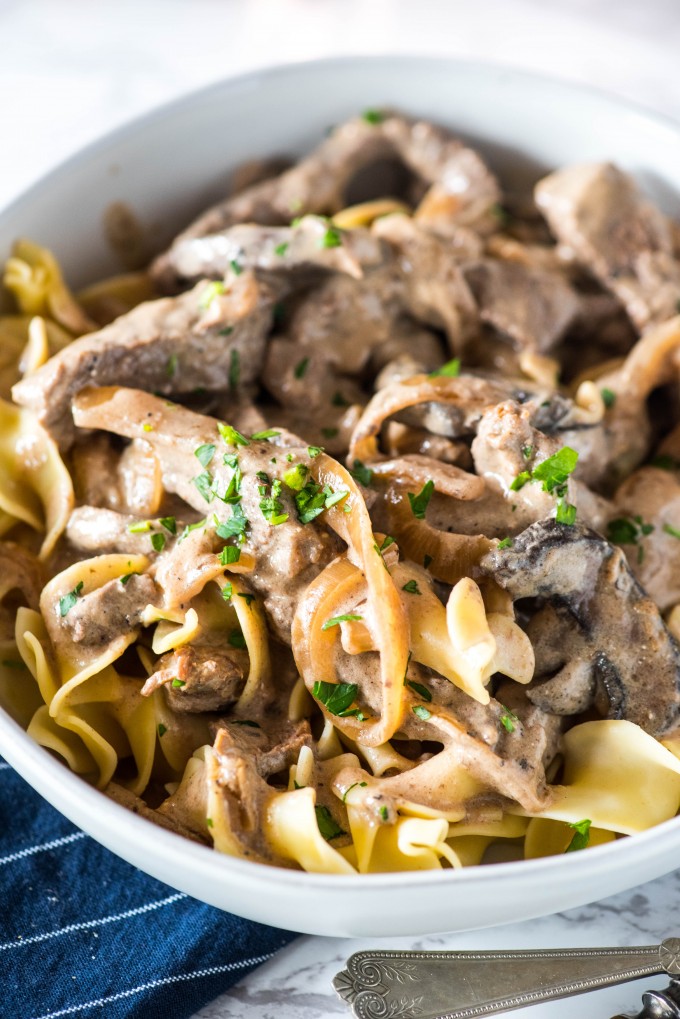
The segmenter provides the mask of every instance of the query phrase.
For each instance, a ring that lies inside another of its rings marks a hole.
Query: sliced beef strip
[[[234,507],[208,492],[207,500],[194,481],[203,472],[195,454],[200,445],[213,444],[217,449],[207,468],[219,493],[225,493],[236,471],[223,461],[224,454],[237,455],[242,475],[239,506],[248,521],[244,549],[256,558],[256,568],[249,578],[254,590],[263,596],[264,604],[276,634],[286,643],[290,643],[290,627],[300,593],[341,548],[339,541],[317,522],[302,524],[299,520],[293,491],[283,484],[279,497],[286,520],[276,525],[269,524],[260,506],[263,498],[260,488],[270,489],[257,474],[262,471],[270,480],[280,479],[292,465],[308,471],[312,458],[308,448],[286,444],[290,441],[283,433],[271,441],[253,441],[246,445],[227,445],[220,436],[217,420],[187,410],[136,390],[103,389],[92,390],[75,400],[74,411],[76,424],[110,430],[129,438],[146,437],[159,460],[165,489],[178,495],[198,512],[210,517],[208,531],[212,531],[213,520],[224,523],[232,519]],[[143,424],[150,424],[152,430],[144,433]]]
[[[655,322],[661,322],[675,315],[680,297],[680,264],[673,256],[672,235],[667,221],[658,209],[645,199],[630,176],[610,163],[588,165],[580,164],[557,170],[538,183],[535,193],[536,201],[558,241],[572,249],[577,260],[590,269],[600,282],[619,297],[632,320],[640,330]]]
[[[247,652],[242,650],[201,644],[181,647],[161,657],[158,662],[156,670],[148,679],[142,689],[142,695],[148,696],[160,687],[164,687],[169,706],[175,711],[192,713],[224,711],[236,702],[245,684],[249,661]]]
[[[297,722],[284,721],[258,724],[258,726],[243,725],[238,719],[225,719],[216,729],[214,747],[216,754],[242,753],[253,758],[258,773],[262,778],[267,779],[282,772],[297,762],[300,750],[303,746],[312,747],[312,736],[308,720]]]
[[[560,273],[536,267],[527,267],[517,262],[485,259],[463,266],[463,275],[473,294],[482,320],[507,337],[519,348],[546,353],[553,349],[576,319],[580,310],[580,298]]]
[[[67,615],[61,619],[61,629],[75,642],[91,648],[107,646],[112,640],[141,626],[142,615],[147,605],[158,603],[160,592],[151,577],[144,575],[132,575],[124,585],[118,580],[113,580],[78,599]]]
[[[449,219],[464,225],[474,224],[485,217],[500,195],[498,184],[478,154],[444,129],[424,121],[387,113],[375,123],[362,118],[355,118],[339,126],[309,155],[279,177],[263,182],[207,210],[176,239],[170,249],[153,263],[153,277],[162,287],[172,288],[181,283],[182,275],[175,263],[176,252],[182,249],[188,239],[214,234],[238,223],[251,222],[269,225],[287,224],[293,217],[310,213],[323,215],[336,213],[346,205],[365,196],[352,194],[352,183],[367,169],[397,159],[418,182],[411,198],[420,198],[426,186],[436,182],[439,193],[449,199]]]
[[[224,295],[217,294],[207,303],[210,284],[200,283],[191,291],[176,298],[166,298],[142,304],[103,329],[74,341],[39,369],[15,385],[13,395],[16,402],[36,412],[39,419],[62,447],[70,445],[75,435],[70,409],[71,400],[79,390],[89,385],[131,384],[150,391],[166,394],[188,394],[201,387],[209,391],[228,389],[232,380],[234,359],[238,358],[240,386],[250,384],[258,377],[264,354],[266,337],[272,322],[272,294],[249,274],[242,274]]]
[[[480,568],[517,599],[532,598],[567,610],[570,624],[560,643],[562,664],[583,662],[595,678],[601,698],[608,706],[608,717],[629,719],[657,738],[676,730],[680,719],[680,648],[664,623],[656,606],[636,581],[622,552],[596,533],[578,525],[568,526],[545,520],[535,524],[515,538],[511,548],[493,550],[482,559]]]

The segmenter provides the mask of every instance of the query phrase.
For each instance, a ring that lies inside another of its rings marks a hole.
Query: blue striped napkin
[[[8,765],[0,760],[0,1019],[56,1019],[60,1017],[128,1019],[186,1019],[292,940],[296,935],[239,918],[203,904],[151,878],[113,855],[72,825],[36,793]]]

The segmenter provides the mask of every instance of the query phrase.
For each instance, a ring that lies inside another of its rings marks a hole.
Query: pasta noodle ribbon
[[[47,316],[76,336],[93,331],[97,328],[96,324],[86,315],[64,283],[60,268],[53,254],[47,249],[26,240],[19,240],[15,244],[5,266],[4,284],[14,295],[21,311],[25,314]]]

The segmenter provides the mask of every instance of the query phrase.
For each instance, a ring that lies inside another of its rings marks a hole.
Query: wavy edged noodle
[[[678,359],[680,352],[680,314],[660,325],[648,330],[632,349],[619,372],[618,388],[633,400],[644,400],[655,387],[670,380],[677,374],[679,366]]]
[[[426,870],[441,869],[443,858],[451,867],[460,868],[461,863],[455,851],[446,841],[449,827],[445,819],[427,819],[412,817],[399,817],[394,824],[377,825],[374,821],[369,821],[363,811],[350,805],[347,810],[357,861],[357,869],[362,873]]]
[[[11,522],[22,521],[34,529],[45,533],[40,553],[41,558],[48,558],[65,528],[74,504],[74,496],[72,482],[55,444],[44,429],[38,424],[30,412],[0,400],[0,510],[4,515],[2,522],[9,529]]]
[[[134,272],[114,276],[93,284],[77,293],[78,304],[101,328],[115,319],[131,310],[141,303],[154,299],[159,296],[147,272]]]
[[[373,221],[384,216],[396,214],[410,215],[413,211],[407,204],[395,199],[386,197],[368,201],[344,208],[331,217],[333,224],[341,229],[352,229],[371,225]]]
[[[85,313],[64,283],[59,265],[53,254],[45,248],[26,240],[19,240],[14,244],[11,257],[7,260],[3,283],[13,294],[21,311],[30,315],[43,315],[53,320],[76,336],[96,330],[97,326]]]
[[[35,362],[37,353],[34,348],[38,347],[38,358],[56,353],[71,342],[72,335],[50,320],[38,316],[18,315],[2,315],[0,319],[0,398],[6,399],[10,397],[12,387]],[[44,335],[32,340],[31,329],[35,330],[34,323],[40,323],[40,328]]]
[[[269,687],[271,676],[271,664],[266,619],[258,599],[244,598],[238,595],[249,594],[248,589],[233,574],[228,581],[224,578],[217,578],[216,582],[222,592],[229,581],[233,591],[231,602],[244,638],[249,658],[249,669],[246,683],[237,702],[238,711],[247,712],[263,688]]]
[[[344,501],[324,512],[325,521],[348,544],[348,557],[361,571],[366,582],[370,624],[375,648],[379,651],[382,686],[381,717],[375,722],[358,723],[354,718],[335,719],[335,724],[353,738],[367,745],[376,746],[388,741],[398,728],[403,711],[402,694],[402,679],[405,674],[408,658],[407,628],[405,614],[399,595],[377,548],[369,515],[360,492],[349,472],[324,453],[313,459],[311,474],[320,486],[329,485],[335,492],[345,490],[350,493]],[[307,590],[298,607],[292,627],[292,646],[297,665],[309,690],[319,677],[317,671],[320,659],[313,655],[311,645],[319,647],[317,632],[328,617],[320,615],[328,597],[328,578],[321,580],[322,574]],[[329,650],[338,636],[329,630],[322,633],[325,639],[330,633],[330,642],[323,641]]]

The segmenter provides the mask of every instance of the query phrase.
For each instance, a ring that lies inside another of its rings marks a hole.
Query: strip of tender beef
[[[251,222],[272,225],[288,224],[292,217],[309,213],[332,215],[351,202],[368,196],[355,193],[372,189],[365,176],[373,168],[380,183],[379,189],[384,195],[385,163],[397,161],[403,165],[402,178],[416,178],[410,197],[418,200],[428,185],[436,185],[437,196],[448,199],[448,215],[451,220],[468,225],[482,221],[500,195],[497,182],[477,153],[468,148],[448,131],[427,122],[393,114],[369,118],[355,118],[338,127],[309,155],[280,176],[256,185],[208,210],[183,232],[153,266],[153,276],[163,287],[176,287],[182,280],[182,271],[175,263],[176,251],[186,251],[185,241],[214,234],[238,223]]]
[[[237,528],[231,532],[245,534],[243,548],[255,557],[257,566],[249,578],[255,591],[262,594],[271,623],[279,637],[289,644],[291,622],[299,595],[339,550],[339,541],[314,521],[305,525],[299,521],[294,491],[281,482],[288,469],[297,470],[299,479],[306,477],[314,451],[291,445],[283,434],[270,441],[248,441],[244,444],[227,445],[220,435],[217,421],[135,390],[101,388],[79,395],[74,404],[74,419],[79,426],[109,430],[129,438],[147,438],[160,461],[165,489],[178,495],[200,513],[209,514],[211,522]],[[216,448],[204,471],[195,454],[198,449],[212,444]],[[238,489],[237,501],[228,503],[222,500],[231,486]],[[239,458],[237,468],[226,463],[223,455]],[[267,516],[286,518],[275,524],[270,523]],[[265,500],[279,501],[280,509]],[[273,482],[280,491],[273,496]],[[151,431],[145,432],[144,425],[151,425]]]
[[[610,163],[566,167],[547,176],[536,186],[535,199],[558,241],[572,249],[577,260],[590,269],[603,285],[612,290],[621,300],[633,321],[641,330],[651,323],[664,321],[675,313],[680,295],[680,264],[674,259],[671,230],[661,212],[644,198],[631,177]]]
[[[141,691],[144,696],[148,696],[160,687],[164,687],[170,707],[177,711],[192,713],[224,711],[236,702],[244,686],[249,664],[248,654],[243,650],[206,645],[193,645],[181,647],[159,659],[156,670],[148,679]]]
[[[75,436],[69,405],[73,396],[87,385],[129,384],[163,394],[190,393],[199,388],[214,391],[227,390],[233,381],[234,358],[239,364],[239,385],[247,385],[257,379],[263,359],[266,339],[272,320],[272,293],[248,273],[234,280],[231,289],[223,294],[207,289],[213,285],[202,282],[191,291],[176,298],[166,298],[142,304],[103,329],[73,342],[39,369],[14,386],[13,395],[16,402],[36,412],[41,422],[62,446],[68,446]]]
[[[629,719],[659,739],[677,729],[680,718],[680,648],[666,627],[657,608],[636,581],[622,552],[596,533],[577,525],[569,526],[541,520],[516,537],[511,548],[490,551],[481,561],[481,569],[517,599],[536,599],[553,607],[551,643],[560,659],[552,662],[553,668],[569,668],[564,676],[560,672],[529,695],[541,707],[557,710],[565,698],[564,683],[573,684],[573,671],[578,662],[582,691],[590,675],[594,677],[598,692],[596,697],[606,705],[607,717]],[[529,632],[534,642],[541,629],[536,625]],[[559,632],[554,626],[560,620]]]

